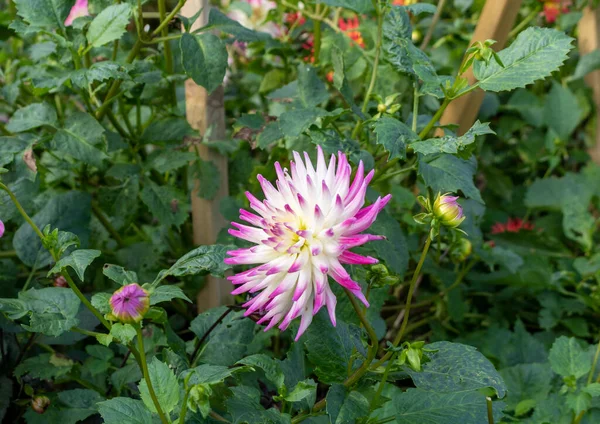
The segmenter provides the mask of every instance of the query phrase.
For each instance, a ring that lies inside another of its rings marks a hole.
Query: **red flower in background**
[[[517,233],[521,231],[521,230],[530,231],[534,230],[534,225],[530,222],[526,222],[519,218],[511,218],[505,223],[500,223],[498,222],[493,225],[491,229],[491,234],[499,234],[508,232],[513,233]]]
[[[545,18],[548,23],[554,23],[557,19],[560,14],[568,13],[571,2],[570,0],[539,0],[543,2],[543,14]]]
[[[356,43],[359,47],[364,48],[365,44],[361,33],[358,29],[360,25],[358,17],[355,17],[345,20],[342,18],[339,19],[338,24],[339,28],[346,33],[346,35]]]
[[[296,25],[300,26],[304,24],[306,20],[304,16],[302,16],[300,12],[291,12],[286,15],[286,23],[290,24],[289,25],[289,26]]]

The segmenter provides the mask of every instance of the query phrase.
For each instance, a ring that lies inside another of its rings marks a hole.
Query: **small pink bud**
[[[112,314],[120,321],[126,323],[132,323],[141,321],[149,308],[149,297],[148,292],[136,283],[132,283],[117,290],[110,299],[110,305],[112,310]]]
[[[55,287],[64,288],[68,287],[68,285],[67,281],[64,276],[60,275],[59,275],[54,278],[53,286]]]
[[[433,213],[436,219],[443,225],[452,228],[458,227],[463,222],[466,217],[463,214],[462,207],[457,202],[458,196],[449,196],[449,193],[448,193],[443,195],[438,195],[433,206]]]
[[[4,234],[5,230],[5,226],[3,222],[0,219],[0,239]]]

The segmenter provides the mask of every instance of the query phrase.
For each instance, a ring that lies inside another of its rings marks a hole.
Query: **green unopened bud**
[[[44,396],[37,396],[33,398],[31,402],[31,406],[34,411],[39,414],[43,414],[46,410],[50,404],[50,400],[48,397]]]
[[[194,412],[200,411],[200,412],[204,418],[208,417],[211,409],[209,400],[212,393],[212,390],[209,385],[202,384],[198,384],[193,386],[190,390],[187,403],[188,409]]]
[[[455,248],[452,250],[451,255],[454,261],[459,263],[463,262],[471,255],[472,251],[472,245],[469,240],[465,238],[461,238],[458,242]]]
[[[457,202],[458,196],[450,196],[449,193],[442,195],[438,195],[433,206],[433,212],[434,216],[438,222],[447,227],[454,228],[458,227],[463,222],[466,217],[463,214],[462,207]]]
[[[377,111],[380,113],[382,113],[386,112],[387,108],[387,106],[385,104],[381,103],[379,103],[377,107]]]

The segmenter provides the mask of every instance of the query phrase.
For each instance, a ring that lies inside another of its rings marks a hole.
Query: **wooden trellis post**
[[[600,9],[587,7],[583,10],[583,15],[578,26],[579,31],[578,46],[582,55],[588,54],[594,50],[600,48]],[[594,146],[588,150],[594,162],[600,164],[600,69],[592,72],[585,77],[585,82],[593,89],[593,96],[596,107],[596,141]]]
[[[471,41],[471,45],[478,41],[484,41],[488,39],[493,39],[497,41],[492,47],[497,51],[503,48],[507,41],[510,30],[513,28],[522,0],[487,0],[485,4]],[[440,121],[442,125],[451,124],[459,124],[459,134],[464,134],[474,123],[483,100],[484,94],[484,90],[478,89],[450,103],[443,115]],[[463,75],[469,80],[469,84],[473,84],[476,81],[471,68]]]
[[[227,158],[210,149],[204,145],[200,145],[200,154],[202,159],[213,162],[219,170],[220,182],[219,190],[214,199],[210,200],[199,197],[200,181],[195,181],[194,188],[191,196],[194,243],[198,245],[206,245],[215,243],[219,231],[227,225],[219,210],[220,200],[228,195],[228,179]],[[188,79],[185,84],[186,104],[186,114],[188,122],[203,135],[211,127],[211,139],[225,139],[225,114],[222,86],[209,95],[203,87],[199,86],[192,80]],[[226,280],[214,278],[209,276],[203,289],[197,295],[197,306],[200,311],[232,302],[230,285]],[[208,0],[188,0],[180,12],[183,16],[192,17],[201,9],[202,13],[192,27],[192,31],[207,24],[210,5]]]

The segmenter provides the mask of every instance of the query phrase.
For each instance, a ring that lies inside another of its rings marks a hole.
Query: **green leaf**
[[[538,402],[545,399],[550,391],[552,378],[553,380],[554,375],[548,363],[530,363],[526,364],[520,364],[500,370],[500,374],[506,384],[507,396],[505,399],[508,410],[516,410],[521,402],[531,400]]]
[[[73,0],[15,0],[15,4],[17,8],[17,14],[23,18],[27,22],[33,26],[48,28],[64,28],[64,23],[73,4]]]
[[[254,338],[254,331],[256,328],[254,322],[243,317],[243,312],[231,312],[211,331],[200,350],[199,359],[200,363],[206,363],[215,365],[230,366],[234,364],[246,356],[251,342]],[[226,311],[227,307],[217,307],[209,310],[197,316],[191,323],[190,328],[199,339],[203,339],[209,330]]]
[[[129,324],[115,323],[111,326],[110,335],[116,339],[118,339],[121,343],[125,345],[132,341],[136,335],[136,331],[134,327]]]
[[[466,391],[454,393],[439,393],[426,391],[419,389],[408,389],[406,392],[394,399],[396,410],[396,424],[480,424],[488,422],[486,400],[484,395],[477,391]],[[493,402],[493,413],[495,422],[500,422],[502,416],[503,402]]]
[[[121,397],[116,397],[98,404],[98,410],[103,419],[105,424],[147,424],[152,422],[152,414],[144,405],[142,401]]]
[[[199,186],[197,192],[198,196],[204,199],[213,200],[218,193],[221,183],[220,173],[221,172],[214,162],[208,160],[206,161],[197,156],[193,175],[199,183]],[[191,182],[191,187],[195,182]]]
[[[464,159],[468,159],[472,153],[470,147],[475,141],[477,136],[496,133],[489,128],[489,123],[482,124],[478,120],[464,135],[460,136],[451,135],[419,141],[418,138],[412,140],[410,146],[415,152],[427,155],[440,153],[457,154]],[[461,154],[464,150],[467,150],[467,155]]]
[[[268,147],[271,144],[285,137],[279,126],[279,122],[272,122],[267,124],[261,133],[257,136],[257,144],[259,148],[264,149]]]
[[[312,108],[325,101],[330,97],[324,84],[319,77],[316,68],[307,64],[300,64],[298,67],[298,98],[301,104],[306,108]]]
[[[346,388],[340,384],[335,384],[330,387],[326,397],[327,403],[326,405],[331,424],[342,424],[354,422],[358,419],[369,414],[369,402],[360,392],[354,391],[348,393]]]
[[[387,59],[397,70],[423,82],[419,92],[422,94],[430,94],[436,97],[440,98],[444,96],[439,86],[449,77],[439,77],[429,57],[420,49],[413,44],[412,39],[412,28],[410,22],[410,18],[405,8],[401,7],[394,7],[385,17],[383,28],[384,40],[385,40],[384,47],[387,54]]]
[[[232,19],[218,10],[219,9],[212,7],[214,8],[210,8],[208,23],[208,27],[215,28],[226,33],[233,35],[236,40],[244,42],[252,42],[271,39],[271,37],[265,33],[253,31],[245,27],[235,20]]]
[[[91,300],[91,304],[103,314],[106,314],[112,311],[109,303],[110,297],[113,295],[110,293],[104,293],[100,292],[102,293],[97,293],[92,296]]]
[[[146,144],[151,144],[174,143],[180,144],[185,137],[197,135],[197,133],[189,124],[185,118],[181,117],[170,117],[168,118],[153,121],[145,130],[142,136],[142,142]]]
[[[388,161],[395,158],[406,159],[406,145],[419,139],[418,135],[413,132],[409,127],[400,121],[389,117],[382,117],[373,123],[373,129],[377,136],[377,144],[382,145],[389,154]]]
[[[283,397],[286,401],[291,402],[299,402],[307,400],[310,408],[314,405],[316,398],[317,383],[315,383],[312,379],[308,379],[303,381],[298,382],[292,391],[288,394]]]
[[[549,360],[553,371],[564,377],[573,377],[577,378],[581,377],[589,372],[591,368],[591,361],[586,349],[583,349],[576,338],[569,338],[562,336],[555,340],[549,353]]]
[[[263,370],[267,379],[274,384],[278,391],[281,392],[284,388],[284,374],[278,362],[274,359],[263,354],[256,354],[244,358],[237,363],[259,368]]]
[[[80,249],[73,252],[68,256],[64,257],[58,261],[52,269],[48,272],[47,276],[60,273],[69,266],[74,270],[81,281],[84,281],[84,277],[85,271],[95,258],[99,257],[102,253],[97,250]]]
[[[593,397],[595,397],[600,396],[600,383],[591,383],[583,388],[582,390],[587,393]]]
[[[47,335],[56,337],[78,325],[79,321],[77,317],[79,309],[80,303],[79,299],[72,290],[64,288],[47,287],[39,290],[33,289],[19,293],[19,299],[24,302],[31,313],[30,318],[29,325],[23,325],[24,328],[33,332],[40,332]]]
[[[153,215],[162,225],[179,227],[188,217],[190,207],[189,202],[185,195],[173,186],[168,185],[160,186],[149,179],[145,180],[144,187],[140,194],[141,199]]]
[[[260,402],[261,392],[253,387],[244,386],[230,387],[230,389],[234,395],[225,401],[227,407],[227,411],[232,415],[232,424],[254,423],[269,424],[289,424],[289,418],[284,417],[277,409],[273,408],[266,410],[261,406]]]
[[[11,118],[6,126],[6,129],[11,132],[16,133],[25,131],[45,125],[54,126],[57,124],[57,117],[55,109],[46,103],[34,103],[17,110]]]
[[[153,305],[163,302],[168,302],[175,298],[182,299],[186,301],[191,303],[191,301],[185,294],[182,289],[176,286],[159,286],[154,289],[150,294],[150,304]]]
[[[104,400],[104,398],[94,390],[84,389],[73,389],[71,390],[66,390],[58,393],[58,398],[62,403],[71,408],[78,408],[96,410],[96,404]]]
[[[19,378],[25,375],[27,375],[32,378],[37,378],[43,380],[51,380],[65,375],[69,373],[75,364],[72,360],[68,359],[61,361],[55,361],[56,357],[52,354],[46,353],[26,359],[15,368],[14,373],[15,377]]]
[[[89,68],[80,69],[72,72],[70,77],[73,84],[83,89],[87,89],[93,82],[103,82],[112,79],[126,80],[130,79],[127,68],[118,63],[110,61],[103,61],[92,64]]]
[[[578,125],[582,117],[582,112],[577,97],[566,87],[554,82],[550,91],[545,101],[544,114],[544,123],[557,134],[561,140],[568,141],[570,136]]]
[[[419,173],[423,178],[426,185],[432,188],[434,192],[439,193],[451,192],[456,193],[459,189],[467,197],[483,203],[479,190],[474,185],[473,179],[476,169],[476,161],[474,157],[468,160],[461,159],[451,155],[443,155],[432,157],[419,157]]]
[[[60,129],[54,136],[52,142],[53,148],[85,163],[89,163],[96,166],[100,166],[103,160],[107,158],[106,153],[99,149],[104,143],[103,137],[104,129],[91,115],[83,112],[75,112],[67,118],[64,128]]]
[[[154,357],[148,365],[148,373],[158,401],[165,413],[168,414],[178,405],[180,398],[180,391],[177,379],[173,372],[168,365]],[[156,412],[155,406],[149,393],[146,380],[143,378],[138,387],[140,391],[140,395],[147,408],[152,412]]]
[[[292,137],[298,137],[313,124],[319,118],[327,114],[323,109],[315,107],[302,109],[297,109],[285,112],[280,115],[278,123],[278,127],[283,134]]]
[[[118,265],[108,264],[103,265],[103,273],[106,277],[120,285],[126,285],[139,282],[139,280],[136,272],[132,271],[129,271],[122,267]]]
[[[239,369],[243,369],[243,367],[229,368],[226,366],[203,364],[191,370],[195,374],[190,379],[188,383],[189,385],[202,384],[213,384],[222,382],[234,373]]]
[[[210,33],[205,33],[195,36],[188,33],[184,33],[180,40],[181,59],[183,68],[187,75],[191,78],[198,84],[206,88],[209,93],[213,92],[222,82],[225,75],[227,64],[227,52],[224,44],[218,37]]]
[[[591,407],[592,402],[592,398],[587,392],[581,391],[577,393],[571,392],[567,394],[566,401],[567,406],[573,411],[576,415],[587,410]]]
[[[373,11],[373,3],[369,0],[322,0],[322,3],[331,6],[336,7],[340,7],[352,10],[360,14],[369,12]]]
[[[572,38],[560,31],[549,28],[530,27],[519,34],[513,44],[497,53],[505,67],[500,66],[495,60],[490,60],[488,64],[482,61],[476,61],[473,66],[473,72],[478,81],[479,87],[487,91],[504,91],[526,86],[537,80],[545,78],[560,67],[567,58],[567,54],[572,48]]]
[[[150,169],[154,169],[161,173],[164,173],[178,169],[196,160],[197,156],[194,152],[174,150],[167,149],[163,150],[158,150],[151,153],[148,157],[147,167]]]
[[[338,321],[336,327],[333,327],[325,311],[322,311],[315,316],[305,335],[305,343],[308,353],[308,358],[315,366],[315,373],[319,378],[321,382],[329,384],[342,382],[348,377],[348,364],[355,353],[358,346],[362,347],[360,340],[360,332],[359,328],[353,325],[349,325],[342,321]],[[358,366],[360,361],[356,360],[354,364]]]
[[[170,268],[159,273],[153,284],[157,284],[168,276],[172,276],[179,277],[209,272],[216,277],[223,276],[225,271],[231,267],[222,262],[226,256],[226,252],[232,248],[231,246],[215,245],[210,246],[201,246],[189,252],[183,256]]]
[[[568,77],[569,81],[580,79],[584,77],[591,72],[600,68],[600,49],[597,49],[581,57],[578,62],[575,70],[572,76]]]
[[[429,360],[423,363],[422,370],[418,372],[406,366],[405,371],[409,374],[417,388],[435,392],[455,392],[477,390],[492,387],[500,399],[506,395],[506,387],[501,377],[487,358],[474,347],[462,344],[443,341],[426,345],[427,350],[435,351],[426,353]]]
[[[93,47],[99,47],[112,41],[120,39],[122,35],[126,32],[126,28],[130,20],[131,6],[127,3],[112,5],[105,8],[96,16],[89,26],[86,36],[89,45]]]
[[[578,242],[586,249],[592,249],[592,237],[595,227],[594,220],[588,211],[591,200],[594,195],[596,185],[593,177],[590,178],[583,174],[567,173],[564,177],[560,178],[553,177],[535,180],[529,187],[525,197],[525,205],[531,208],[546,208],[560,210],[563,215],[563,229],[566,236],[570,239]]]

